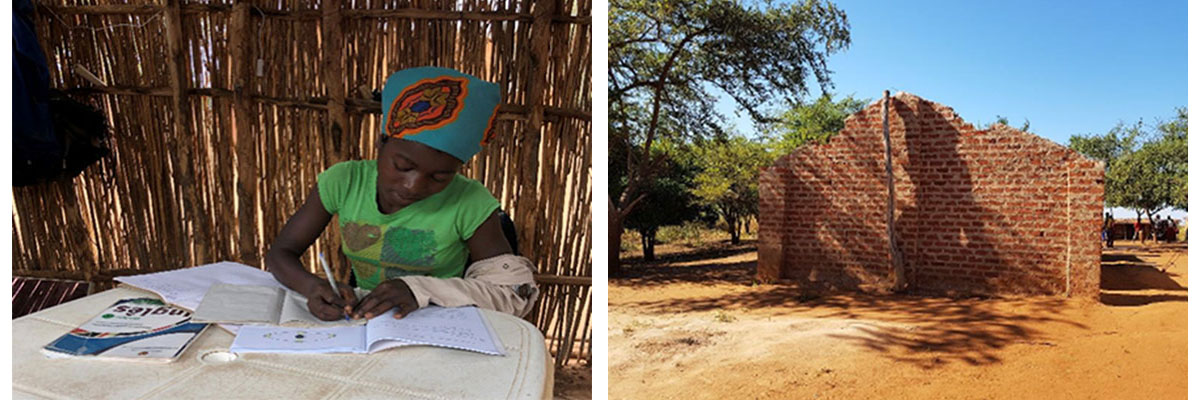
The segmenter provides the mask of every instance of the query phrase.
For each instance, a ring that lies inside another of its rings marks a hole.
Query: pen
[[[334,291],[335,295],[340,296],[339,290],[335,280],[331,269],[323,253],[319,253],[319,258],[322,265],[326,274],[332,289]],[[344,319],[347,321],[351,320],[349,316],[344,314]]]

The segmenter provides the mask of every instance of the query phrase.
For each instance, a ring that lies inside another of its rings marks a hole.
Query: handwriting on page
[[[436,342],[444,344],[456,344],[464,346],[477,346],[487,344],[487,340],[471,330],[457,327],[441,326],[410,326],[404,334],[405,338],[415,341],[426,342]]]
[[[389,337],[415,343],[438,345],[451,347],[486,348],[493,347],[493,340],[478,310],[472,307],[452,308],[428,307],[412,313],[400,320],[390,318],[377,320]]]

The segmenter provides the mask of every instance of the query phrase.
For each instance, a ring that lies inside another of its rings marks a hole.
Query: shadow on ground
[[[1138,306],[1167,301],[1187,301],[1187,288],[1178,282],[1179,274],[1147,261],[1139,255],[1124,253],[1128,251],[1158,255],[1170,251],[1186,251],[1186,244],[1171,244],[1153,248],[1125,247],[1114,248],[1102,255],[1100,303],[1111,306]],[[1163,291],[1184,293],[1162,293]]]
[[[636,271],[639,267],[650,266],[660,266],[671,263],[685,263],[695,261],[722,258],[740,254],[757,252],[757,239],[746,239],[737,245],[732,245],[724,240],[716,245],[707,246],[676,253],[660,253],[655,261],[646,261],[640,256],[627,256],[621,258],[621,262],[624,266],[628,266],[627,270]]]
[[[610,284],[621,286],[655,286],[689,282],[693,283],[716,282],[733,283],[749,285],[753,283],[757,245],[757,240],[745,240],[741,244],[734,246],[727,243],[675,253],[661,255],[656,261],[650,262],[642,261],[641,257],[630,257],[622,259],[621,275],[610,277]],[[704,260],[717,260],[744,255],[750,261],[734,262],[713,262],[682,266],[676,264],[684,264]]]
[[[1142,306],[1154,303],[1172,301],[1187,302],[1187,295],[1183,294],[1179,295],[1175,294],[1135,294],[1113,293],[1101,293],[1100,300],[1103,304],[1111,306]]]
[[[654,286],[688,282],[695,283],[716,282],[733,283],[749,285],[753,282],[756,261],[721,263],[708,263],[700,265],[684,266],[643,266],[628,268],[623,278],[609,280],[614,284],[625,286]]]
[[[1089,327],[1059,317],[1068,299],[1044,297],[1018,300],[932,297],[908,295],[883,295],[841,291],[815,293],[793,284],[751,285],[756,261],[734,263],[709,263],[684,267],[672,266],[667,262],[629,267],[625,277],[611,280],[611,284],[618,287],[651,288],[674,283],[744,284],[744,290],[731,290],[721,294],[627,302],[620,305],[651,314],[668,314],[740,310],[770,317],[783,316],[854,320],[847,328],[828,334],[881,354],[890,359],[931,369],[951,363],[982,365],[1000,363],[999,351],[1011,345],[1056,346],[1037,328],[1052,323],[1083,329]],[[794,325],[795,330],[814,329],[829,324],[799,324]],[[699,259],[703,255],[692,254],[692,259]]]
[[[1088,331],[1088,326],[1068,319],[1062,314],[1073,300],[1046,296],[1004,299],[936,297],[892,294],[885,295],[840,291],[813,292],[794,284],[752,285],[756,261],[696,264],[687,266],[672,266],[671,260],[699,260],[719,258],[756,251],[751,248],[738,250],[724,249],[692,252],[656,263],[635,265],[626,268],[626,276],[610,280],[613,286],[640,289],[679,283],[723,285],[735,284],[742,287],[721,293],[640,301],[620,302],[620,307],[628,307],[649,314],[668,314],[738,310],[768,317],[782,316],[853,320],[846,329],[827,334],[881,354],[892,360],[931,369],[954,363],[985,365],[1003,362],[998,355],[1004,348],[1021,345],[1053,347],[1059,345],[1044,332],[1064,327]],[[1111,306],[1141,306],[1164,301],[1187,301],[1186,288],[1176,280],[1179,276],[1135,255],[1118,253],[1121,249],[1102,255],[1100,303]],[[801,324],[793,326],[798,331],[828,324]]]

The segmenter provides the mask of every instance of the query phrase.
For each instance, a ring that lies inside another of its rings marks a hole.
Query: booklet
[[[82,325],[57,339],[43,348],[43,353],[50,358],[79,358],[168,362],[175,360],[209,324],[191,322],[191,311],[167,304],[155,298],[130,298],[120,300]]]
[[[196,309],[193,320],[197,322],[241,324],[264,324],[299,327],[363,325],[367,321],[360,319],[326,321],[319,319],[308,310],[307,298],[294,291],[279,287],[217,283],[211,286]],[[358,289],[355,294],[360,298],[369,292]]]
[[[422,345],[459,349],[494,355],[504,355],[503,346],[477,307],[446,308],[435,306],[430,306],[413,312],[400,319],[395,319],[391,312],[373,318],[363,326],[328,327],[307,329],[272,326],[243,326],[237,334],[230,350],[235,353],[372,353],[392,347]]]

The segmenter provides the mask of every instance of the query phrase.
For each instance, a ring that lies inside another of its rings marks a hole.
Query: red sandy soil
[[[1046,297],[991,299],[880,295],[846,292],[806,295],[793,285],[751,285],[756,256],[754,243],[697,251],[665,246],[658,250],[665,262],[627,266],[627,277],[609,280],[609,397],[616,399],[716,399],[741,398],[840,399],[1181,399],[1187,396],[1187,244],[1142,246],[1120,241],[1115,249],[1105,249],[1102,267],[1102,294],[1099,301]]]

